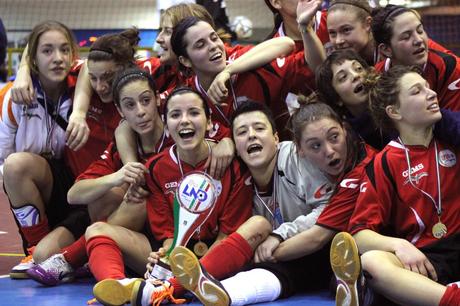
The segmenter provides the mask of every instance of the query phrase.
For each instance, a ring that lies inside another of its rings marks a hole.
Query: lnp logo
[[[405,185],[412,181],[413,182],[414,182],[418,185],[420,182],[421,178],[422,178],[429,175],[428,174],[427,172],[423,172],[421,173],[417,173],[419,174],[412,175],[406,179],[403,185]]]
[[[200,213],[205,211],[214,205],[217,195],[215,183],[209,175],[202,173],[191,173],[183,178],[177,189],[177,193],[178,199],[182,207],[193,213]]]
[[[277,60],[277,63],[278,67],[281,68],[284,66],[285,62],[285,58],[284,57],[282,58],[277,58],[276,62]]]
[[[440,165],[444,167],[453,167],[456,163],[456,155],[451,151],[447,149],[445,150],[440,151],[438,156]]]
[[[452,90],[456,90],[460,89],[460,86],[459,88],[458,84],[460,81],[460,79],[458,79],[448,85],[448,89],[454,91]]]
[[[326,195],[328,193],[332,191],[332,186],[331,186],[327,183],[318,188],[314,194],[314,198],[317,199],[319,199]]]
[[[359,185],[355,182],[357,182],[360,180],[351,178],[352,179],[345,179],[341,181],[340,186],[345,188],[356,189]]]

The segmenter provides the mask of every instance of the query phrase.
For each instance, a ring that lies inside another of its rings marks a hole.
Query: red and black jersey
[[[365,172],[365,168],[374,157],[376,155],[377,151],[365,143],[360,153],[359,164],[347,173],[341,181],[336,187],[336,189],[328,204],[319,217],[316,224],[339,232],[347,230],[350,219],[355,208],[356,202],[360,192],[360,187],[364,180]]]
[[[215,204],[216,206],[207,220],[201,227],[199,238],[196,232],[192,238],[196,239],[208,240],[215,239],[220,230],[225,234],[229,234],[233,232],[252,215],[252,187],[248,179],[249,175],[244,165],[235,158],[231,165],[227,168],[223,177],[220,181],[222,185],[222,191]],[[149,171],[146,177],[146,182],[151,194],[147,201],[147,213],[152,232],[155,238],[160,241],[165,239],[174,237],[174,216],[173,212],[174,194],[182,176],[179,166],[174,145],[169,149],[164,151],[150,159],[146,165]],[[194,167],[182,161],[181,163],[184,174],[194,171],[204,171],[206,159]]]
[[[406,239],[419,248],[438,241],[432,234],[432,228],[438,221],[437,211],[431,199],[413,186],[423,190],[437,202],[438,198],[436,162],[435,158],[436,150],[434,139],[428,147],[420,146],[403,146],[398,142],[392,141],[382,150],[366,168],[366,175],[348,230],[353,234],[365,229],[369,229],[382,234]],[[458,175],[460,168],[459,158],[460,152],[440,142],[436,142],[439,161],[439,166],[441,185],[442,211],[441,220],[447,227],[447,237],[460,232],[460,199],[458,191],[460,190],[460,182]],[[408,163],[406,159],[405,150],[409,151],[411,171],[409,174]]]
[[[239,104],[250,99],[266,104],[275,116],[275,119],[281,139],[290,139],[289,135],[285,129],[286,124],[289,117],[288,109],[283,96],[292,89],[301,88],[312,90],[315,86],[314,75],[305,62],[304,56],[303,52],[299,52],[283,58],[278,58],[270,63],[258,68],[244,73],[236,74],[231,77],[231,86],[229,86],[229,91],[228,98],[223,102],[228,105],[219,107],[208,101],[210,107],[212,111],[212,120],[220,123],[228,127],[230,126],[230,119],[233,112]],[[242,49],[232,53],[228,51],[230,62],[248,50]],[[207,96],[199,84],[198,78],[194,77],[193,81],[190,85]]]
[[[439,102],[441,107],[455,111],[460,111],[460,59],[454,55],[442,52],[431,48],[428,53],[428,58],[427,63],[424,68],[422,76],[427,80],[431,88],[437,93]],[[387,71],[391,66],[391,59],[387,59],[376,64],[376,71]]]
[[[123,163],[120,157],[118,150],[114,141],[112,141],[104,151],[100,158],[92,163],[88,168],[77,177],[76,181],[87,179],[95,179],[116,172],[123,167]],[[165,132],[155,147],[155,152],[148,153],[143,151],[142,147],[138,138],[137,141],[138,147],[137,149],[139,162],[145,164],[149,158],[153,157],[154,155],[173,144],[172,138],[168,137]]]

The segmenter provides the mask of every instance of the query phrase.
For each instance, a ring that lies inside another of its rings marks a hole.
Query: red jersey
[[[326,46],[330,42],[327,26],[327,10],[321,10],[316,13],[315,18],[314,28],[316,33],[322,44]],[[286,35],[284,29],[284,23],[281,23],[279,27],[277,32],[275,32],[272,38],[279,37],[285,37]],[[303,41],[301,40],[295,40],[295,48],[294,52],[304,51]]]
[[[428,148],[421,146],[402,146],[399,142],[391,141],[375,158],[366,169],[366,177],[357,201],[356,207],[350,222],[349,229],[352,234],[362,230],[367,229],[392,236],[406,239],[419,248],[438,241],[432,234],[432,228],[438,221],[437,211],[434,202],[414,186],[426,192],[438,203],[437,173],[435,156],[437,151],[439,160],[440,184],[442,209],[441,220],[447,227],[446,238],[460,232],[460,199],[458,195],[460,188],[460,181],[458,177],[460,166],[458,162],[460,155],[460,151],[439,142],[432,141]],[[410,157],[411,175],[409,179],[408,163],[406,159],[405,150],[407,150]]]
[[[88,168],[77,177],[76,181],[87,179],[94,179],[117,172],[117,171],[123,167],[123,163],[114,141],[112,141],[105,150],[98,160],[94,161]],[[155,148],[155,152],[147,153],[142,150],[139,139],[137,140],[138,148],[138,158],[139,162],[144,163],[150,158],[165,148],[173,144],[172,138],[168,137],[166,133],[164,133],[160,141],[156,144]]]
[[[235,158],[231,165],[227,168],[223,177],[220,181],[222,187],[222,191],[215,204],[214,210],[206,221],[201,227],[199,238],[196,232],[192,238],[206,240],[215,239],[219,231],[225,234],[231,234],[252,215],[252,185],[244,183],[248,181],[248,172],[244,166]],[[151,194],[147,201],[147,213],[152,232],[155,238],[160,241],[165,239],[174,237],[174,217],[173,212],[174,194],[182,175],[179,166],[174,145],[169,150],[165,150],[148,161],[147,166],[149,173],[146,177],[146,182]],[[189,165],[182,161],[181,163],[184,174],[193,171],[204,171],[206,160],[204,160],[195,167]]]
[[[239,104],[250,99],[266,104],[275,116],[275,121],[277,125],[281,140],[288,139],[290,135],[285,129],[289,114],[285,99],[286,93],[297,88],[304,88],[310,92],[315,86],[314,75],[307,65],[305,61],[303,52],[298,52],[284,58],[278,58],[274,61],[259,68],[243,73],[232,75],[230,84],[228,98],[223,102],[228,105],[220,107],[208,101],[210,107],[212,112],[212,121],[219,122],[228,127],[230,126],[230,119],[234,111]],[[230,62],[248,50],[243,48],[236,51],[227,49],[228,58]],[[206,92],[202,89],[197,77],[195,76],[191,85],[206,97]]]
[[[335,231],[346,231],[351,217],[355,207],[356,201],[360,192],[360,185],[364,182],[365,168],[374,157],[376,155],[377,151],[365,143],[359,159],[360,160],[359,164],[346,174],[336,188],[335,192],[331,198],[328,204],[319,217],[316,224]]]
[[[156,89],[161,93],[169,89],[177,87],[186,83],[187,78],[183,72],[179,70],[177,65],[167,65],[161,64],[159,58],[154,57],[150,58],[146,58],[137,60],[136,63],[140,68],[148,71],[152,76],[155,81]]]
[[[431,48],[428,53],[428,58],[427,63],[424,68],[422,76],[427,80],[430,86],[437,94],[440,107],[456,111],[460,111],[460,59],[454,55],[442,52]],[[391,59],[388,58],[376,64],[375,67],[377,71],[387,71],[391,66]]]
[[[86,121],[90,130],[90,134],[88,140],[84,146],[77,151],[73,151],[67,145],[65,148],[65,158],[67,164],[70,168],[75,177],[84,171],[92,162],[96,160],[107,146],[114,136],[114,132],[121,118],[114,104],[115,103],[103,103],[99,98],[97,94],[93,94],[91,100],[87,114],[87,118]]]

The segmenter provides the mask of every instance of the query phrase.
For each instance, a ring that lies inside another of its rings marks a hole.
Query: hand
[[[33,85],[31,77],[28,69],[20,68],[17,73],[16,78],[11,89],[11,98],[14,103],[19,104],[23,104],[30,105],[35,98],[35,94]]]
[[[304,27],[311,26],[314,17],[316,13],[321,6],[322,2],[322,0],[299,0],[297,7],[297,21],[298,25]]]
[[[141,186],[137,184],[132,184],[134,185],[130,185],[130,186],[125,194],[124,199],[125,203],[136,204],[142,204],[146,202],[146,198],[149,194],[149,191],[148,191]]]
[[[211,100],[214,104],[219,104],[224,106],[228,104],[223,103],[219,103],[224,100],[228,97],[228,90],[227,85],[226,85],[230,78],[231,74],[225,69],[219,73],[215,78],[211,84],[207,92],[208,95]]]
[[[435,270],[432,264],[422,252],[412,244],[406,240],[402,239],[395,249],[395,254],[401,262],[405,269],[409,270],[416,273],[420,274],[432,279],[432,280],[437,281],[437,275]]]
[[[153,269],[154,265],[157,264],[160,259],[160,258],[165,257],[166,253],[165,249],[164,248],[160,248],[157,252],[152,252],[150,253],[148,258],[148,262],[146,266],[147,270],[145,274],[145,278],[147,279],[149,278],[148,274],[149,275]]]
[[[210,161],[209,159],[206,166],[207,169],[209,165],[209,172],[210,176],[216,179],[220,179],[224,174],[226,169],[232,161],[234,157],[235,151],[235,147],[233,141],[229,138],[224,138],[216,145],[212,148]]]
[[[114,186],[119,186],[123,184],[123,183],[127,183],[131,185],[140,184],[144,184],[145,180],[145,175],[148,171],[145,166],[141,163],[137,162],[128,162],[119,170],[115,173]]]
[[[268,236],[266,240],[258,246],[255,252],[254,259],[256,263],[263,262],[276,262],[276,260],[273,255],[274,252],[280,244],[280,240],[277,238],[272,236]]]
[[[69,122],[66,133],[67,144],[71,150],[77,151],[85,145],[88,139],[90,132],[89,128],[86,121],[86,114],[82,114],[78,112],[73,111],[69,118]]]

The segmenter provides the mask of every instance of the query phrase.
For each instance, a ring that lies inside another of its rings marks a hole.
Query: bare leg
[[[254,251],[264,240],[265,240],[272,231],[272,227],[268,220],[261,216],[254,216],[250,218],[239,227],[236,232],[240,234],[248,243]]]
[[[43,238],[37,245],[34,251],[33,256],[35,263],[38,264],[42,262],[54,254],[59,253],[61,249],[73,243],[75,239],[73,235],[69,230],[64,227],[60,226],[55,229]]]
[[[88,241],[93,237],[102,235],[109,237],[115,241],[122,252],[124,260],[124,262],[136,272],[142,275],[144,274],[146,269],[147,259],[151,251],[150,243],[147,238],[143,234],[136,232],[130,230],[120,226],[108,224],[103,222],[96,222],[88,228],[85,234],[86,240]]]
[[[10,155],[6,160],[4,166],[4,185],[12,206],[19,207],[27,203],[35,205],[40,212],[41,220],[45,214],[45,204],[49,201],[53,185],[53,177],[47,161],[42,157],[36,154],[25,152],[18,152]]]
[[[110,224],[121,226],[130,229],[134,231],[141,231],[145,223],[146,217],[146,203],[141,204],[137,204],[127,203],[124,200],[119,206],[109,217],[107,221]]]
[[[381,251],[371,251],[364,253],[361,257],[362,269],[370,274],[372,277],[367,279],[372,288],[383,295],[399,304],[406,305],[418,305],[425,306],[438,305],[446,289],[446,287],[422,275],[405,269],[397,257],[392,253]]]
[[[116,187],[113,188],[103,196],[99,198],[91,203],[88,203],[88,212],[90,216],[92,222],[100,221],[108,219],[111,214],[119,208],[121,202],[126,191],[124,188]]]

